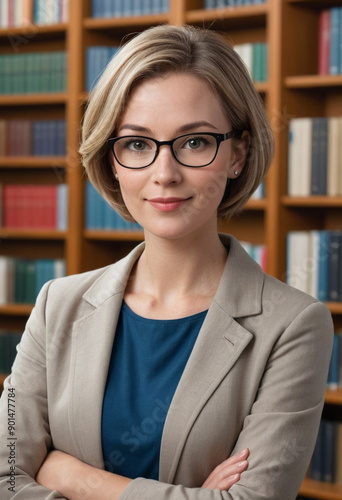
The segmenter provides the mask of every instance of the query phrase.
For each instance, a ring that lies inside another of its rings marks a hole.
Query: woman
[[[273,143],[265,112],[248,74],[235,52],[216,33],[192,28],[160,26],[144,32],[125,45],[107,67],[90,98],[84,121],[81,154],[89,179],[111,205],[125,217],[142,224],[146,240],[121,261],[106,268],[53,281],[43,287],[20,344],[11,377],[6,380],[4,395],[15,389],[18,421],[17,439],[16,498],[33,498],[174,500],[219,499],[295,499],[313,451],[322,408],[332,340],[332,322],[327,308],[312,298],[264,274],[231,235],[217,235],[217,218],[237,214],[263,179],[271,162]],[[1,465],[3,478],[0,492],[8,495],[8,466]]]

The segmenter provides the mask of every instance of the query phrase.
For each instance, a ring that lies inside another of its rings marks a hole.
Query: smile
[[[151,199],[147,200],[153,207],[160,211],[166,212],[173,211],[177,209],[189,200],[192,198],[153,198],[155,199]]]

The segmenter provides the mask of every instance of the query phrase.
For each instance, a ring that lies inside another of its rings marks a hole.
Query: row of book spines
[[[91,14],[93,18],[99,18],[122,17],[148,15],[165,13],[169,12],[169,0],[123,0],[112,1],[108,0],[92,0],[92,9]]]
[[[65,276],[66,272],[65,263],[64,259],[32,259],[18,258],[6,256],[0,256],[0,304],[14,303],[33,304],[42,286],[49,280],[60,277]]]
[[[342,7],[332,7],[334,8],[324,10],[320,13],[319,28],[319,55],[318,70],[319,74],[331,74],[333,75],[342,74]]]
[[[139,224],[126,221],[106,202],[88,180],[86,186],[86,202],[85,221],[86,229],[91,230],[101,229],[102,230],[111,230],[134,231],[142,231],[142,228]]]
[[[268,70],[267,72],[267,59],[268,47],[266,43],[246,43],[233,46],[235,50],[239,55],[249,70],[253,78],[257,82],[265,82],[267,79]]]
[[[86,49],[86,71],[85,78],[86,90],[90,91],[105,68],[114,54],[118,51],[118,47],[112,46],[91,46]]]
[[[293,231],[287,234],[287,283],[311,295],[321,301],[327,301],[342,302],[342,231],[324,230],[318,231]]]
[[[1,0],[0,5],[0,28],[4,29],[8,28],[25,26],[33,24],[40,25],[49,25],[68,21],[68,8],[69,0]]]
[[[0,374],[6,374],[10,373],[12,365],[14,361],[16,354],[16,348],[22,336],[22,332],[8,331],[1,329],[0,332]]]
[[[249,255],[251,257],[259,264],[264,271],[266,271],[266,258],[267,260],[266,246],[264,245],[258,245],[247,242],[242,241],[241,244],[245,250]]]
[[[289,127],[288,172],[288,195],[293,196],[325,195],[332,196],[342,196],[342,117],[325,117],[311,118],[303,117],[290,120]]]
[[[12,54],[0,55],[0,71],[1,75],[0,84],[0,94],[34,93],[39,92],[64,92],[66,89],[66,61],[67,57],[65,51],[49,51],[45,52],[39,52],[23,54]]]
[[[68,186],[65,184],[57,185],[3,185],[0,191],[1,206],[2,217],[0,217],[0,225],[5,228],[12,229],[53,229],[63,231],[67,229],[68,209]]]
[[[27,120],[23,119],[17,120],[4,120],[0,119],[0,156],[20,156],[65,155],[66,149],[66,120]]]
[[[309,470],[308,474],[310,478],[319,481],[331,483],[342,483],[342,423],[337,421],[322,419],[320,423],[319,431]]]
[[[327,383],[327,388],[331,390],[336,390],[342,387],[342,332],[335,332],[333,343],[333,347],[330,362]]]
[[[266,0],[204,0],[204,8],[207,9],[221,8],[230,7],[244,6],[257,5],[262,4],[266,2]]]

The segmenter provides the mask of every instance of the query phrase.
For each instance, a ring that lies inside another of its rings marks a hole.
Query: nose
[[[153,181],[159,184],[166,185],[173,184],[177,184],[181,181],[182,177],[181,172],[181,166],[174,157],[172,153],[171,149],[169,145],[164,145],[160,147],[158,155],[154,162],[152,166],[153,170],[152,177]]]

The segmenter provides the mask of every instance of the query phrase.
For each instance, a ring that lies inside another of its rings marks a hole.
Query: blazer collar
[[[261,310],[261,298],[264,280],[264,274],[260,267],[245,251],[233,236],[225,234],[220,234],[220,239],[229,251],[229,253],[220,284],[214,298],[215,302],[231,316],[235,318],[240,317],[260,314]],[[99,307],[109,298],[117,294],[123,294],[132,269],[134,265],[142,253],[145,247],[145,243],[141,243],[123,259],[107,268],[107,269],[88,290],[83,297],[86,301],[95,307]]]

